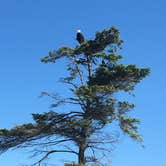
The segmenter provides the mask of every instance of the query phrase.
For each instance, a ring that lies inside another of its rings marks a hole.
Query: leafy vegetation
[[[134,109],[135,105],[126,101],[122,101],[116,98],[116,94],[122,91],[126,92],[130,94],[138,83],[150,73],[149,68],[139,68],[135,65],[127,65],[119,63],[119,61],[123,56],[117,53],[122,47],[123,42],[120,38],[118,28],[112,27],[96,33],[94,40],[87,40],[73,48],[71,48],[64,46],[56,50],[49,52],[48,56],[41,59],[41,62],[46,63],[54,63],[63,57],[69,63],[66,67],[69,75],[61,80],[65,84],[69,85],[72,93],[71,97],[67,98],[61,98],[55,94],[43,92],[42,95],[48,96],[55,100],[52,104],[52,110],[41,114],[32,114],[34,122],[17,126],[9,130],[5,129],[0,129],[0,151],[3,152],[14,147],[19,148],[31,147],[38,148],[34,155],[38,155],[42,157],[34,164],[39,164],[49,156],[54,153],[70,153],[76,155],[78,158],[78,164],[95,163],[101,162],[99,161],[98,154],[104,154],[111,151],[109,145],[111,145],[117,141],[117,135],[115,135],[110,131],[105,133],[105,127],[111,124],[115,123],[119,124],[119,128],[125,133],[135,140],[142,141],[142,139],[138,131],[139,120],[128,115],[129,112]],[[61,104],[76,105],[75,110],[69,110],[68,112],[60,111],[56,111],[56,108]],[[68,166],[72,164],[65,164]]]

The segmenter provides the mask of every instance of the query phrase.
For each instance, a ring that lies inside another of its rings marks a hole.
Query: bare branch
[[[48,158],[48,156],[54,153],[72,153],[78,155],[78,153],[74,151],[68,150],[52,150],[50,151],[39,151],[42,153],[46,153],[41,159],[33,164],[31,165],[33,166],[39,164],[39,166],[41,162]]]

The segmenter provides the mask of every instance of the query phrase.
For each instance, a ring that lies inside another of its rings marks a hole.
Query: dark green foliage
[[[62,47],[56,51],[49,52],[49,55],[41,59],[41,61],[46,63],[49,62],[54,62],[58,59],[65,56],[70,58],[70,56],[75,55],[85,54],[86,55],[90,55],[94,57],[101,57],[106,56],[108,59],[108,56],[103,53],[104,49],[108,47],[108,46],[111,48],[110,51],[112,54],[119,48],[121,48],[121,44],[124,42],[119,38],[119,31],[114,27],[111,28],[107,30],[103,30],[102,32],[97,32],[94,40],[86,40],[85,42],[78,46],[74,49],[67,47]],[[86,61],[86,58],[83,59]],[[98,54],[101,52],[102,54]]]
[[[69,76],[61,80],[63,82],[71,86],[70,89],[73,95],[69,98],[60,98],[56,95],[45,92],[41,94],[51,97],[55,102],[50,106],[55,109],[61,104],[71,104],[80,106],[66,112],[51,111],[41,114],[33,114],[34,123],[25,124],[17,126],[10,130],[4,129],[0,129],[0,149],[2,152],[14,147],[29,147],[38,145],[47,148],[47,149],[51,147],[54,150],[46,151],[41,150],[41,154],[45,154],[38,162],[39,164],[52,153],[61,152],[66,153],[72,153],[78,155],[78,163],[84,165],[88,162],[98,162],[95,151],[99,149],[99,153],[110,150],[106,148],[106,145],[110,145],[118,139],[110,133],[105,136],[103,131],[104,127],[114,122],[118,123],[121,130],[132,138],[138,141],[143,141],[138,132],[138,127],[137,124],[141,123],[138,119],[131,117],[127,114],[136,107],[127,101],[119,101],[115,94],[122,91],[131,93],[139,82],[149,74],[149,68],[139,68],[135,65],[128,65],[120,64],[119,61],[123,56],[118,54],[118,50],[122,48],[122,41],[119,36],[119,31],[114,27],[96,33],[94,40],[85,40],[81,45],[77,45],[75,48],[71,48],[64,46],[54,51],[49,52],[49,55],[41,59],[41,62],[47,63],[50,62],[54,63],[61,58],[66,58],[68,63],[67,68]],[[91,150],[92,154],[88,157],[86,153],[87,150]],[[69,142],[74,143],[71,147]],[[95,136],[99,133],[101,134],[97,137]],[[34,141],[39,141],[39,143],[34,143]],[[73,146],[77,147],[73,151]],[[58,148],[63,146],[64,149]]]
[[[91,83],[95,85],[110,85],[114,87],[117,91],[120,90],[128,91],[133,90],[136,84],[140,82],[145,76],[149,74],[149,69],[147,68],[138,68],[134,65],[128,65],[119,64],[115,65],[107,66],[102,66],[102,65],[97,68],[95,73],[93,77],[92,75],[92,81]]]

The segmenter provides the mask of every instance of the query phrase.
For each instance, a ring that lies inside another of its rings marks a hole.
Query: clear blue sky
[[[49,50],[55,49],[63,45],[76,46],[75,35],[77,29],[80,28],[86,37],[92,38],[95,32],[114,25],[120,29],[121,33],[121,38],[125,41],[123,53],[124,57],[124,62],[127,64],[131,63],[136,64],[140,67],[147,66],[151,68],[151,76],[141,82],[135,91],[136,96],[133,100],[137,106],[135,110],[135,115],[142,120],[140,131],[144,138],[145,149],[141,148],[140,145],[132,141],[128,137],[122,136],[121,141],[116,147],[118,148],[112,154],[111,158],[112,166],[155,166],[157,165],[162,166],[166,165],[166,160],[165,156],[166,152],[166,96],[166,76],[165,76],[166,66],[166,0],[160,0],[95,0],[46,0],[8,0],[4,1],[0,0],[0,5],[0,115],[0,128],[9,128],[19,124],[31,121],[31,113],[48,111],[49,104],[49,100],[45,98],[38,98],[41,91],[56,92],[65,93],[62,85],[55,83],[61,75],[65,73],[64,68],[64,64],[59,62],[55,65],[51,64],[42,64],[39,60],[41,57],[46,56]],[[10,151],[0,156],[0,165],[9,166],[19,166],[27,161],[28,152],[23,150],[21,151]],[[58,155],[54,155],[54,164],[59,160]],[[63,166],[59,162],[57,166]],[[28,158],[29,162],[32,160]]]

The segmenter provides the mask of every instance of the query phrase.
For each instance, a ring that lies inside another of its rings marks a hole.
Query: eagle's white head
[[[78,28],[77,33],[81,33],[81,30],[79,29]]]

